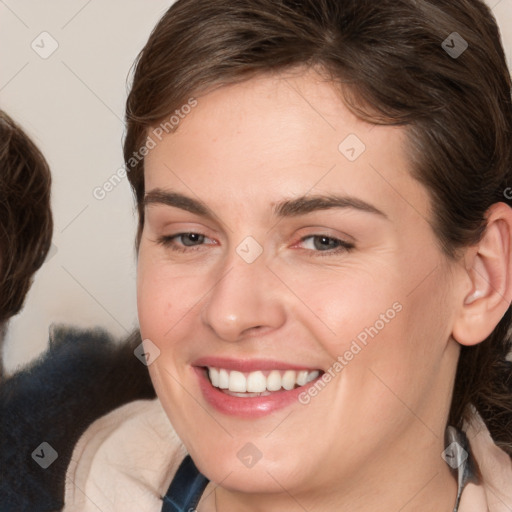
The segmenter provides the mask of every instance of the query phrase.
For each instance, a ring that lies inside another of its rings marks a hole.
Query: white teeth
[[[252,392],[262,392],[266,391],[267,387],[267,379],[261,371],[256,371],[250,373],[247,378],[247,391]]]
[[[236,371],[231,371],[229,377],[229,390],[233,392],[247,392],[247,380],[243,374],[243,373]]]
[[[307,382],[308,372],[306,371],[301,371],[297,372],[297,384],[300,386],[305,385]]]
[[[309,373],[307,377],[306,382],[308,383],[312,381],[317,378],[320,374],[320,372],[318,371],[314,371],[310,373]]]
[[[219,370],[215,368],[209,368],[209,376],[213,386],[215,387],[219,387]]]
[[[281,385],[282,381],[280,372],[277,370],[272,370],[269,374],[267,378],[267,384],[266,386],[269,391],[278,391],[282,387]]]
[[[208,367],[208,372],[210,380],[213,386],[222,389],[228,390],[234,393],[260,393],[277,391],[283,388],[286,390],[291,390],[298,386],[302,386],[316,379],[321,374],[317,370],[309,372],[306,370],[297,371],[291,370],[282,371],[276,370],[269,371],[267,376],[261,371],[256,371],[244,374],[238,371]]]
[[[282,387],[286,390],[290,390],[294,388],[295,387],[296,379],[296,372],[292,370],[286,370],[282,378]]]
[[[218,387],[222,389],[228,389],[229,385],[229,374],[227,370],[221,369],[219,371],[219,382]]]

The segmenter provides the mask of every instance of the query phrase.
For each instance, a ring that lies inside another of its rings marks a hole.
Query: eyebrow
[[[282,201],[273,205],[273,211],[274,215],[281,218],[290,217],[295,217],[311,213],[316,211],[333,209],[337,208],[344,209],[354,209],[360,211],[377,215],[387,219],[389,218],[386,214],[368,202],[352,196],[326,195],[309,195]],[[216,216],[209,207],[199,200],[180,193],[167,191],[160,189],[155,189],[145,194],[144,205],[159,204],[178,208],[197,215],[214,219]]]
[[[213,213],[202,201],[192,198],[180,193],[166,191],[161,189],[155,189],[145,194],[144,201],[144,206],[155,204],[164,205],[178,208],[200,216],[210,217],[214,217]]]
[[[383,217],[388,218],[386,214],[371,204],[358,198],[350,196],[326,195],[316,195],[312,196],[303,196],[293,199],[281,202],[274,206],[274,212],[277,217],[290,217],[302,215],[321,210],[327,210],[336,208],[347,209],[353,209],[364,212],[375,214]]]

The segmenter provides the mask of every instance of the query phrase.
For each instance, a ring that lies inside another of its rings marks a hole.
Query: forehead
[[[357,118],[341,100],[341,91],[312,71],[297,75],[260,76],[239,84],[225,86],[197,98],[197,106],[181,119],[176,132],[163,135],[146,157],[145,189],[164,188],[195,195],[214,208],[230,206],[265,208],[287,197],[301,196],[310,193],[342,193],[355,196],[372,203],[392,217],[404,220],[404,215],[427,218],[428,212],[428,195],[424,187],[411,177],[405,128],[372,125]]]

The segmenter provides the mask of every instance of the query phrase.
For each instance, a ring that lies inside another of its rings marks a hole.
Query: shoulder
[[[101,510],[105,512],[117,510],[159,512],[162,505],[161,497],[165,494],[174,474],[186,454],[185,450],[168,419],[158,399],[136,401],[118,408],[93,423],[84,433],[75,447],[66,476],[65,506],[63,511],[85,512]]]
[[[501,512],[509,509],[512,504],[512,459],[506,452],[496,445],[482,419],[474,409],[471,419],[465,426],[466,434],[470,444],[471,454],[478,468],[480,482],[468,484],[462,495],[459,512],[479,512],[484,509],[493,512]]]

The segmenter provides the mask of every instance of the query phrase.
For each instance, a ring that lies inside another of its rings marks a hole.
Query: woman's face
[[[201,471],[225,488],[247,492],[288,492],[293,496],[373,478],[381,479],[390,462],[403,469],[418,464],[410,459],[412,450],[425,465],[444,464],[440,457],[458,347],[450,337],[455,308],[453,266],[441,253],[431,226],[428,195],[423,186],[411,178],[403,128],[369,126],[349,112],[332,85],[310,72],[300,75],[256,78],[241,84],[224,87],[197,99],[197,105],[181,120],[177,132],[159,138],[145,159],[146,218],[140,246],[138,269],[138,303],[141,331],[151,352],[160,354],[149,367],[156,392],[175,428]]]

